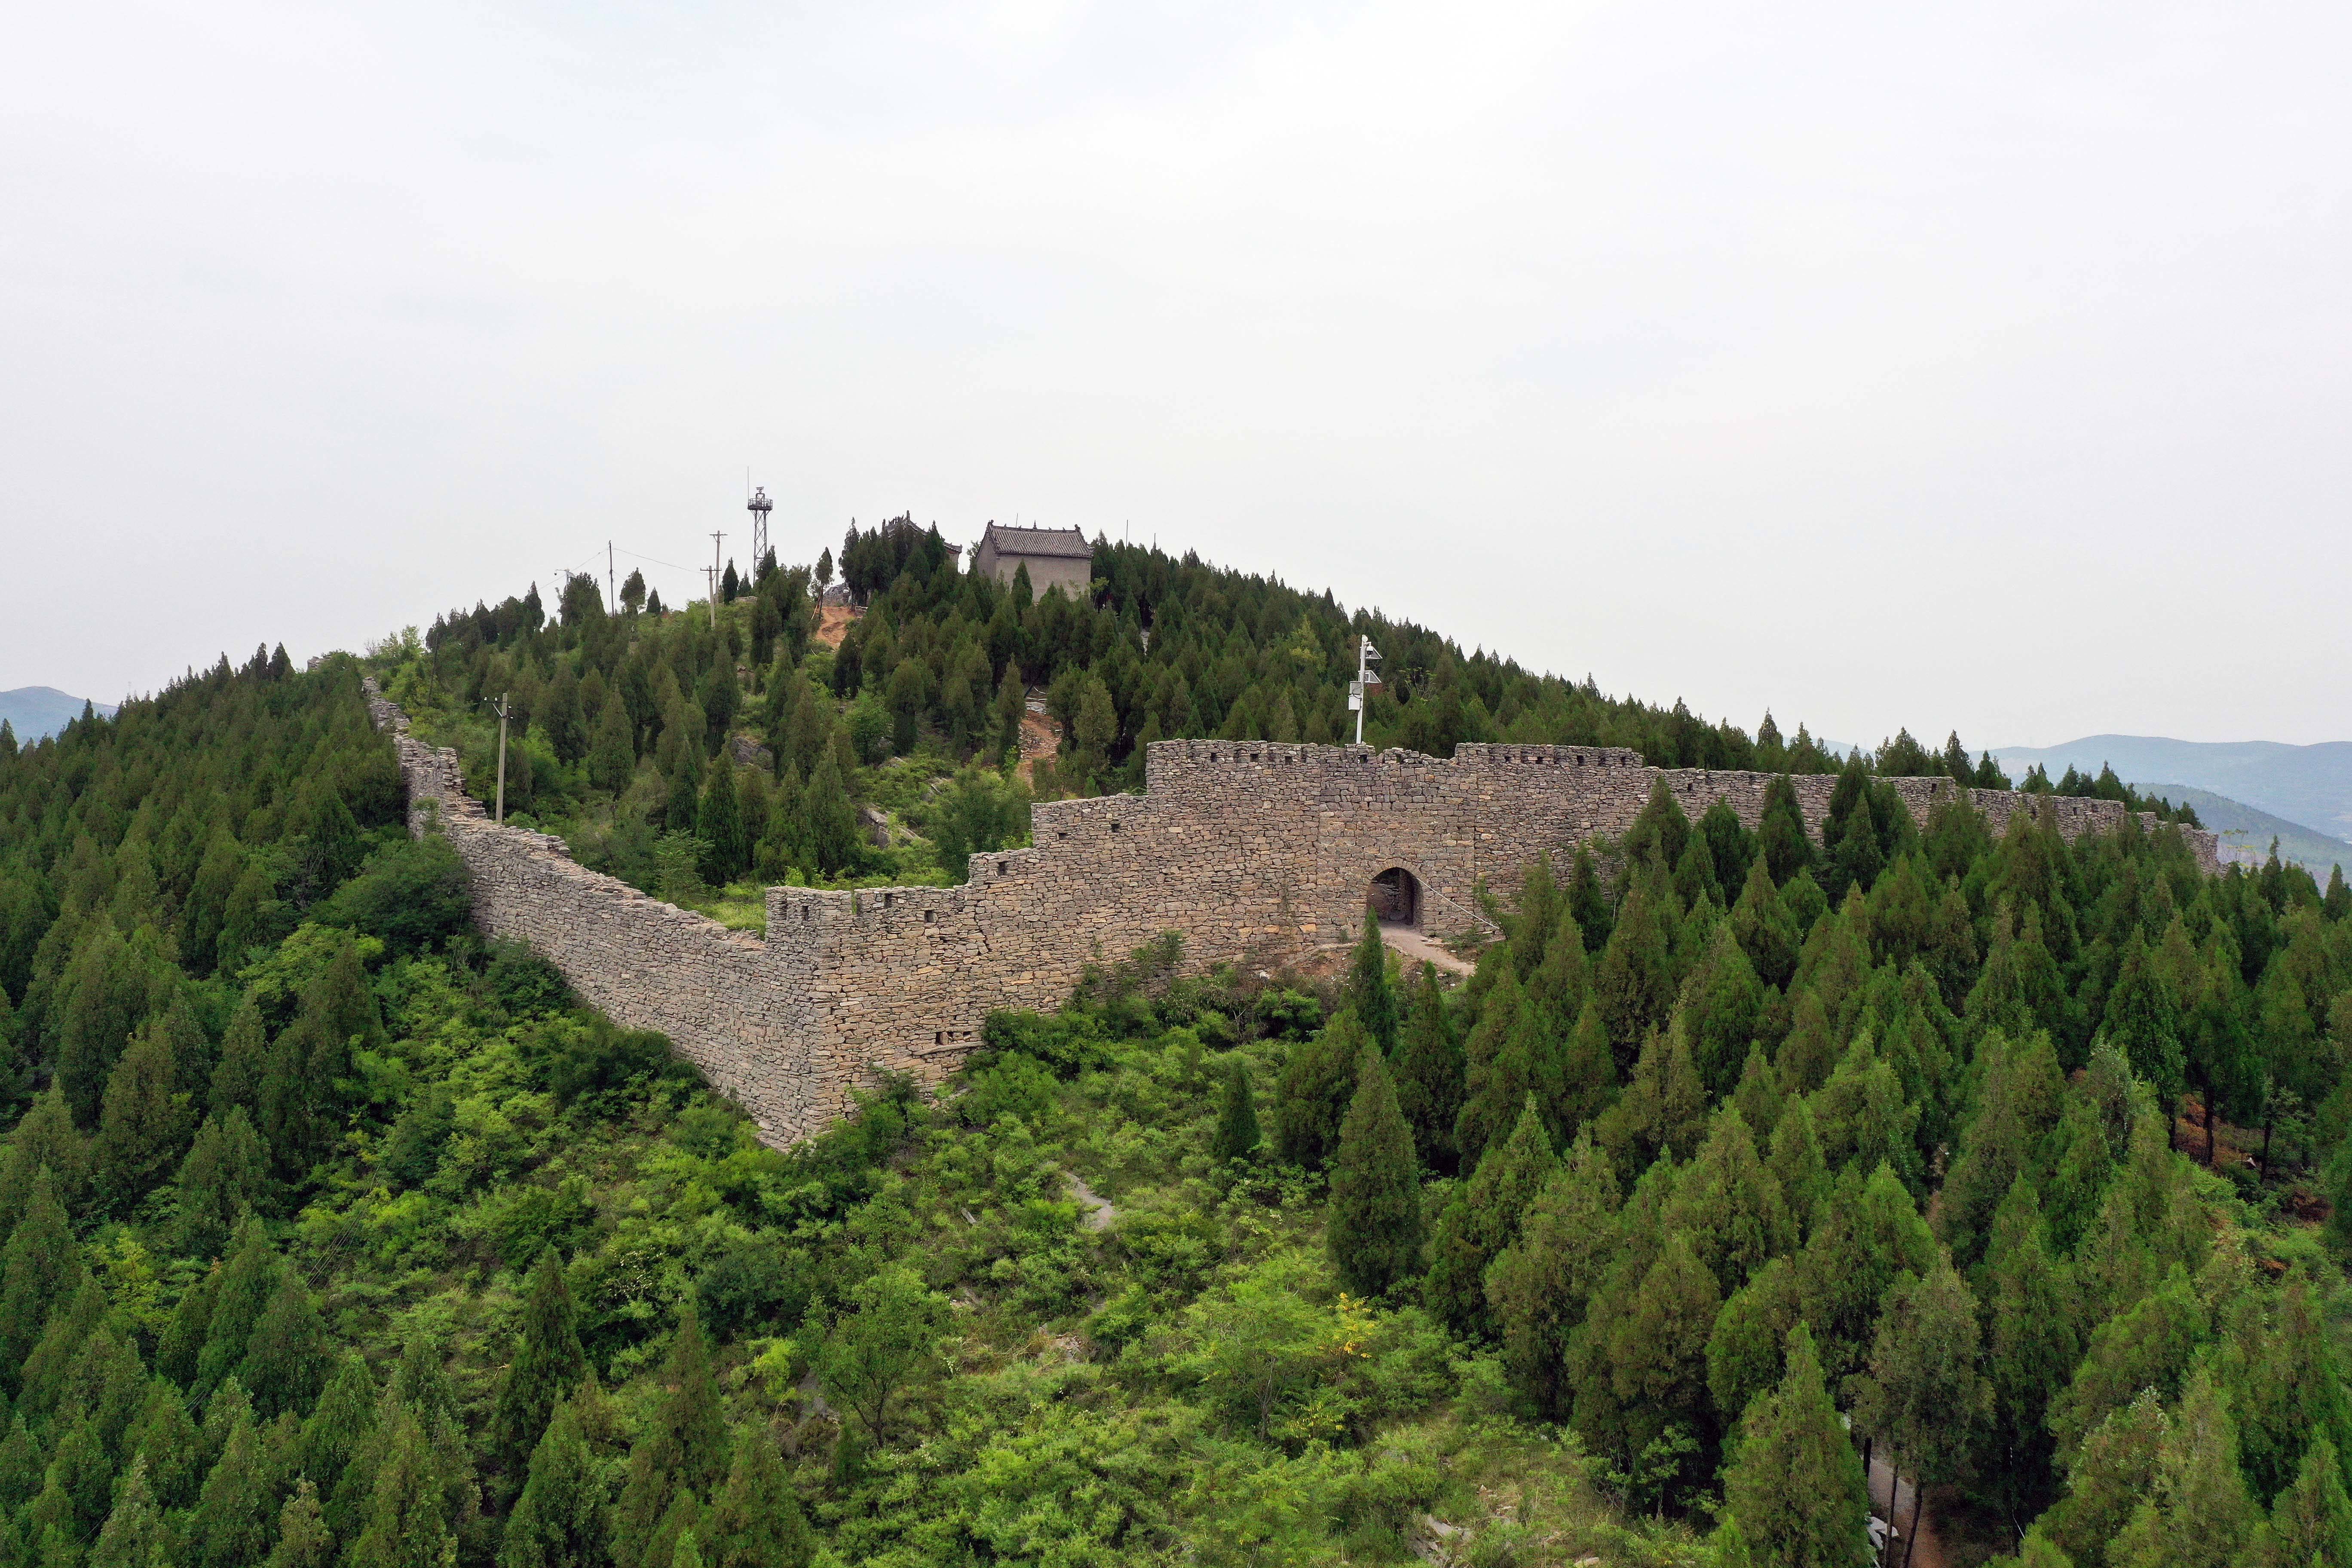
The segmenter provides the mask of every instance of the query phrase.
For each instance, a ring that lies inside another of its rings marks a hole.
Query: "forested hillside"
[[[654,1037],[614,1029],[530,953],[481,942],[448,846],[405,837],[390,742],[366,725],[363,668],[495,790],[497,696],[513,699],[507,800],[593,862],[730,915],[758,880],[958,875],[960,850],[1018,838],[1025,785],[1007,769],[1025,691],[1044,689],[1065,739],[1039,789],[1120,788],[1155,732],[1335,737],[1359,628],[1391,656],[1367,738],[1440,752],[1476,736],[1634,745],[1655,762],[1826,767],[1813,748],[1547,679],[1260,580],[1106,545],[1094,603],[997,590],[909,525],[857,537],[842,557],[866,613],[823,647],[808,571],[771,569],[719,608],[608,612],[579,580],[550,621],[533,594],[304,672],[257,653],[25,749],[0,736],[0,1568],[797,1568],[797,1564],[1357,1563],[1867,1563],[1864,1449],[1924,1480],[1946,1562],[2352,1568],[2343,1268],[2352,891],[2278,865],[2203,879],[2169,829],[2068,842],[2021,815],[1999,840],[1959,802],[1917,823],[1863,764],[1844,771],[1819,846],[1781,789],[1753,835],[1723,809],[1691,823],[1663,792],[1623,839],[1538,869],[1498,908],[1506,934],[1452,990],[1367,939],[1339,978],[1191,973],[1165,944],[1099,969],[1055,1016],[992,1016],[980,1054],[940,1098],[882,1083],[856,1120],[795,1151],[770,1151]],[[1896,738],[1876,758],[1886,773],[1979,768]]]

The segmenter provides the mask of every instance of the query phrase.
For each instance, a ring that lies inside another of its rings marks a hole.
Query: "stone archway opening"
[[[1369,885],[1367,907],[1383,925],[1420,929],[1423,896],[1420,881],[1412,872],[1401,867],[1392,867],[1376,875]]]

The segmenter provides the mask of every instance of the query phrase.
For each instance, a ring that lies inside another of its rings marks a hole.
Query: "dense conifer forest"
[[[509,699],[507,805],[614,874],[746,924],[758,883],[954,878],[966,852],[1020,841],[1030,794],[1134,788],[1149,740],[1183,734],[1337,740],[1359,633],[1389,655],[1367,739],[1440,753],[1478,738],[1631,745],[1658,763],[1827,773],[1819,745],[1601,693],[1267,581],[1105,543],[1087,603],[980,581],[906,521],[845,541],[840,577],[861,616],[819,609],[835,564],[761,570],[681,613],[575,578],[549,616],[536,591],[298,672],[281,652],[214,668],[30,748],[0,742],[0,1568],[797,1568],[801,1564],[1406,1563],[1868,1564],[1864,1454],[1920,1483],[1945,1563],[2352,1568],[2352,1418],[2341,1378],[2352,1190],[2352,889],[2276,864],[2204,879],[2169,826],[2069,842],[2021,813],[1999,838],[1961,802],[1914,822],[1880,775],[1941,771],[1999,788],[1990,763],[1898,737],[1843,766],[1821,846],[1780,788],[1753,834],[1720,807],[1692,822],[1663,791],[1625,836],[1533,870],[1459,985],[1366,941],[1330,974],[1195,973],[1166,942],[1096,970],[1058,1014],[992,1016],[983,1049],[940,1096],[888,1082],[827,1137],[774,1152],[655,1036],[614,1029],[530,952],[480,940],[448,845],[406,837],[391,743],[368,727],[359,681],[372,671],[487,797],[497,790],[495,698]],[[1032,692],[1053,721],[1054,752],[1014,768]],[[2124,797],[2111,775],[2055,787]]]

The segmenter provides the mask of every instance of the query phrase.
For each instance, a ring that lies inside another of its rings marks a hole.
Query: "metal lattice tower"
[[[761,570],[770,546],[768,522],[772,502],[765,496],[763,486],[758,488],[747,504],[747,509],[751,514],[751,570],[755,579]]]

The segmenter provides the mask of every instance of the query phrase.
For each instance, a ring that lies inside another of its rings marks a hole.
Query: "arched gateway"
[[[1534,857],[1626,827],[1662,779],[1693,819],[1719,797],[1754,826],[1768,781],[1762,774],[1657,771],[1626,750],[1464,744],[1450,762],[1400,751],[1196,740],[1152,744],[1144,794],[1038,804],[1029,848],[971,857],[966,886],[842,891],[770,888],[765,937],[730,931],[577,865],[559,838],[491,824],[460,787],[457,756],[401,735],[397,741],[414,831],[442,830],[468,868],[478,922],[490,934],[528,942],[562,972],[581,995],[625,1026],[661,1030],[779,1144],[823,1130],[883,1072],[936,1080],[963,1059],[992,1009],[1057,1006],[1089,963],[1116,959],[1169,931],[1182,935],[1188,965],[1233,962],[1269,970],[1300,950],[1344,947],[1360,931],[1370,889],[1386,888],[1384,914],[1439,935],[1478,924],[1480,886],[1507,900]],[[2038,799],[2066,836],[2122,824],[2119,804],[1972,791],[1993,832]],[[1889,780],[1921,822],[1951,780]],[[1834,780],[1794,780],[1809,825],[1820,822]],[[405,718],[371,688],[370,710],[380,726],[402,731]],[[2181,830],[2203,866],[2216,869],[2213,835]]]

